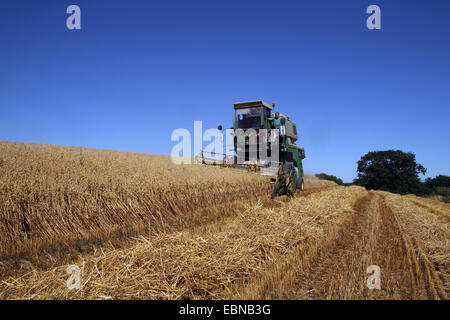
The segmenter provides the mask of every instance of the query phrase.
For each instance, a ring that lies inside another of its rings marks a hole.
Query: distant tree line
[[[356,185],[362,186],[369,190],[381,190],[401,194],[413,194],[421,196],[438,198],[446,202],[450,202],[450,177],[445,175],[439,175],[434,178],[427,178],[423,183],[418,176],[423,175],[427,172],[425,167],[417,163],[414,153],[397,150],[389,150],[385,151],[372,151],[363,156],[357,163],[357,178],[353,180],[353,183],[343,183],[342,179],[335,176],[324,173],[314,175],[321,180],[329,180],[345,186]]]
[[[315,174],[316,177],[322,180],[328,180],[336,182],[339,185],[343,185],[343,180],[333,175],[329,175],[324,173],[319,173],[321,174]]]
[[[388,150],[386,151],[377,151],[369,152],[360,159],[357,164],[357,177],[352,184],[363,186],[367,189],[382,190],[400,194],[414,194],[420,196],[436,196],[447,202],[449,201],[450,191],[450,176],[440,175],[432,179],[428,178],[422,183],[419,177],[419,174],[425,175],[426,170],[422,165],[417,163],[415,158],[415,154],[408,152],[408,153],[398,150]]]
[[[448,203],[450,202],[450,176],[443,175],[439,175],[432,179],[428,177],[423,184],[423,195],[427,195],[436,196],[440,197],[444,201]]]

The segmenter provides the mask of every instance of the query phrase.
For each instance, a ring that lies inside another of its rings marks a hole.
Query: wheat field
[[[235,170],[199,165],[173,165],[167,156],[46,145],[0,142],[0,299],[448,299],[450,245],[450,205],[434,200],[367,190],[357,186],[344,187],[306,175],[305,191],[291,198],[283,197],[269,200],[271,185],[267,177]],[[366,268],[375,264],[381,269],[381,289],[369,290],[366,283],[368,276]],[[82,272],[80,289],[68,289],[66,282],[68,265],[78,266]]]

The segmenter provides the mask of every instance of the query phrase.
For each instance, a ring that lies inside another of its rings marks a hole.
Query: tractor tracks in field
[[[377,225],[375,222],[380,216],[369,216],[370,205],[373,205],[375,196],[372,192],[356,200],[354,207],[354,214],[346,221],[341,225],[339,230],[334,238],[330,237],[325,245],[318,250],[317,254],[311,261],[309,268],[300,271],[292,289],[284,294],[288,294],[290,299],[350,299],[355,296],[360,297],[364,291],[365,281],[365,270],[368,266],[373,264],[368,261],[371,255],[370,248],[375,240],[373,237],[368,237],[376,229]],[[371,233],[366,232],[371,229]]]
[[[310,260],[305,268],[299,260],[298,265],[292,265],[291,280],[287,281],[282,290],[272,290],[267,297],[279,299],[447,299],[442,283],[431,264],[412,236],[408,235],[402,227],[396,215],[386,204],[384,195],[372,191],[356,200],[354,204],[354,214],[340,225],[340,229],[335,236],[331,233],[329,238],[323,241],[323,245]],[[366,272],[369,266],[379,266],[381,284],[380,289],[368,289],[367,280],[372,274]]]

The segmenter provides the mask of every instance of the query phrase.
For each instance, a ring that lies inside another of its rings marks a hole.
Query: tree
[[[321,180],[328,180],[336,182],[339,185],[343,185],[343,180],[335,176],[326,174],[325,173],[321,173],[319,174],[315,174],[315,176]]]
[[[419,178],[419,174],[425,174],[426,170],[423,166],[416,163],[415,154],[411,153],[406,153],[399,150],[388,150],[386,151],[378,151],[370,152],[363,156],[358,162],[357,171],[358,177],[354,181],[355,184],[363,186],[368,189],[381,190],[402,194],[421,194],[423,190],[422,184]]]
[[[446,202],[450,202],[450,176],[443,175],[439,175],[434,178],[427,178],[423,184],[425,191],[426,189],[427,195],[436,196],[438,196],[441,200]]]
[[[443,175],[439,175],[432,179],[428,177],[425,181],[426,184],[430,186],[430,188],[443,187],[450,187],[450,176]]]

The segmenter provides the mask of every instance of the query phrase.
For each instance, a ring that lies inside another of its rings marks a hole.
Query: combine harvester
[[[233,128],[234,144],[233,156],[210,152],[201,151],[195,157],[195,162],[207,165],[216,165],[254,172],[263,175],[270,176],[274,184],[271,195],[272,199],[278,196],[285,195],[292,196],[298,190],[303,191],[304,185],[304,177],[302,161],[305,157],[304,149],[294,144],[298,139],[296,124],[286,116],[279,112],[280,124],[279,129],[275,128],[273,120],[275,116],[272,112],[272,107],[263,101],[253,101],[234,104],[235,115]],[[274,149],[278,154],[277,161],[273,161],[271,156]],[[262,154],[267,155],[264,159],[260,157],[260,148],[266,148]],[[249,141],[257,142],[255,147],[249,147],[252,145]],[[222,125],[217,128],[222,131]]]

